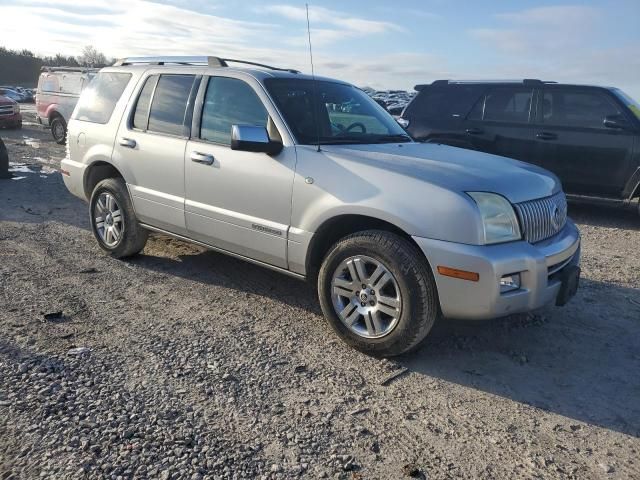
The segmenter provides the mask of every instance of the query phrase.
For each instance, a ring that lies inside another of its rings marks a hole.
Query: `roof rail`
[[[440,79],[434,81],[430,84],[419,84],[414,86],[415,91],[419,91],[428,86],[439,86],[453,84],[513,84],[536,85],[558,83],[554,81],[544,81],[537,79],[506,80],[448,80]]]
[[[123,58],[116,61],[113,66],[122,66],[138,64],[163,65],[169,64],[182,65],[199,65],[211,67],[229,67],[228,62],[245,64],[269,69],[279,71],[286,71],[292,73],[300,73],[299,71],[292,69],[274,67],[269,65],[249,61],[211,56],[161,56],[157,57],[133,57]]]
[[[68,67],[46,66],[42,66],[41,69],[42,72],[54,72],[58,71],[79,72],[84,73],[95,72],[99,70],[99,68],[87,67]]]

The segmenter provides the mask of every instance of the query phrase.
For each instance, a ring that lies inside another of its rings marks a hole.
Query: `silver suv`
[[[301,278],[317,281],[320,303],[327,320],[344,341],[361,350],[376,355],[398,355],[419,345],[438,318],[484,319],[529,311],[551,303],[563,306],[576,291],[579,279],[580,234],[568,217],[565,197],[557,177],[537,167],[500,157],[443,145],[415,143],[388,113],[361,90],[341,81],[305,76],[296,71],[213,57],[129,58],[101,71],[82,95],[69,124],[68,157],[61,163],[65,184],[72,193],[90,201],[91,226],[101,248],[119,259],[142,251],[149,231],[169,234]],[[243,68],[231,68],[230,63],[243,64]]]

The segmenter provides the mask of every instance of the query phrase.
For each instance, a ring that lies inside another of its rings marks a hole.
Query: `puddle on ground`
[[[31,169],[29,165],[22,163],[9,162],[9,171],[15,173],[36,173],[36,171]]]
[[[49,175],[58,173],[58,169],[46,164],[42,165],[40,164],[9,162],[9,172],[16,174],[27,174],[25,173],[34,174],[40,174],[39,176],[42,178],[47,178]],[[27,177],[21,176],[23,177],[13,177],[13,179],[22,179]],[[43,158],[42,160],[46,162]]]
[[[37,139],[30,137],[23,136],[23,140],[25,144],[32,147],[37,149],[40,148],[40,141]]]

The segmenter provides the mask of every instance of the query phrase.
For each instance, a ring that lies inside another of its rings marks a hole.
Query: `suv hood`
[[[18,103],[8,97],[1,95],[0,96],[0,105],[11,105],[16,103]]]
[[[561,190],[561,185],[557,177],[548,171],[536,166],[508,158],[446,145],[423,143],[392,143],[371,145],[349,145],[345,146],[327,145],[322,147],[325,154],[331,157],[337,157],[346,162],[362,163],[370,167],[418,179],[451,190],[460,192],[481,191],[496,193],[506,197],[512,204],[550,196]]]

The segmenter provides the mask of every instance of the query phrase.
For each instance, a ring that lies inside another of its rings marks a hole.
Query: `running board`
[[[635,207],[637,202],[627,199],[614,198],[593,196],[574,194],[566,194],[567,199],[572,202],[579,203],[586,203],[602,205],[615,207],[622,208],[631,208]]]
[[[195,240],[146,224],[140,223],[140,226],[148,230],[166,235],[183,241],[201,246],[207,249],[233,257],[278,272],[300,280],[306,280],[306,276],[299,274],[283,268],[279,267],[257,260],[232,252]]]

